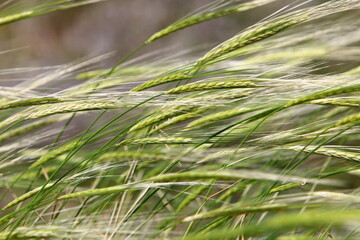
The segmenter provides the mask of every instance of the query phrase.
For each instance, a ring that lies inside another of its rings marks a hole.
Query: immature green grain
[[[131,91],[138,92],[136,91],[140,91],[153,87],[166,83],[180,80],[184,80],[192,78],[193,76],[188,74],[187,72],[178,72],[176,73],[170,74],[160,77],[150,80],[131,89]]]
[[[360,162],[360,154],[355,152],[351,152],[340,150],[335,148],[331,148],[324,146],[323,146],[319,148],[316,146],[309,145],[311,146],[307,146],[304,150],[304,146],[291,146],[287,147],[288,149],[297,150],[295,151],[313,152],[317,154],[333,157],[344,159],[357,162]]]
[[[272,205],[246,206],[238,206],[218,209],[203,213],[198,214],[191,216],[186,217],[182,219],[183,222],[187,222],[199,220],[219,217],[230,216],[235,216],[243,214],[256,213],[261,212],[278,211],[296,207],[297,208],[302,206],[298,204],[299,205],[292,206],[289,204],[270,204]]]
[[[356,113],[358,114],[354,114],[344,118],[344,119],[341,120],[336,123],[335,126],[341,126],[349,124],[359,124],[360,122],[360,113]]]
[[[109,152],[104,154],[96,160],[99,162],[107,161],[110,160],[114,161],[121,160],[134,160],[134,159],[142,161],[159,161],[172,160],[171,156],[169,156],[165,154],[156,153],[144,152],[124,151],[117,151],[113,152]]]
[[[18,229],[11,233],[10,232],[6,232],[0,233],[0,240],[14,240],[27,239],[31,240],[42,239],[57,239],[61,238],[60,234],[58,234],[56,230],[48,229],[49,228],[39,229],[30,229],[32,228],[27,229],[19,227]]]
[[[46,119],[34,122],[8,131],[0,135],[0,143],[2,143],[7,140],[21,135],[38,129],[52,124],[63,120],[66,118],[48,118],[50,119]]]
[[[187,144],[192,143],[195,141],[191,138],[173,137],[169,137],[165,138],[146,138],[132,139],[128,139],[124,140],[115,146],[121,146],[129,144],[131,145],[146,144]]]
[[[216,200],[219,202],[225,201],[228,198],[232,196],[237,193],[242,193],[246,185],[246,183],[239,181],[233,186],[227,190],[218,198]]]
[[[67,103],[62,103],[51,105],[50,107],[34,109],[36,110],[26,118],[28,119],[35,119],[39,118],[56,114],[75,112],[84,111],[94,110],[111,109],[117,108],[120,106],[113,101],[107,101],[101,100],[103,101],[79,101]]]
[[[57,98],[49,97],[45,97],[43,98],[39,98],[22,100],[4,103],[2,104],[0,104],[0,110],[8,109],[13,108],[30,106],[47,104],[63,102],[65,100],[61,100]]]
[[[271,234],[283,232],[289,232],[289,231],[301,228],[308,228],[311,230],[330,225],[333,226],[337,226],[344,225],[346,222],[357,221],[360,216],[358,210],[351,209],[349,210],[337,210],[317,211],[313,210],[300,214],[296,212],[284,214],[276,214],[270,218],[258,224],[247,224],[240,228],[222,229],[217,229],[209,232],[203,233],[192,234],[185,237],[181,237],[181,240],[206,240],[229,239],[235,239],[239,236],[253,237],[258,236],[267,236],[264,234]]]
[[[313,104],[328,105],[343,106],[356,107],[360,107],[360,99],[319,99],[321,100],[316,100],[309,102]]]
[[[90,101],[90,100],[78,101],[62,103],[55,103],[48,106],[44,105],[40,106],[33,106],[15,114],[14,114],[0,122],[0,128],[7,126],[17,121],[31,119],[36,119],[56,114],[61,114],[74,112],[89,111],[94,110],[113,109],[122,107],[122,105],[117,104],[115,101],[95,100]]]
[[[172,118],[166,121],[155,128],[154,130],[150,131],[150,133],[153,133],[158,131],[162,129],[170,126],[174,126],[177,124],[200,116],[200,114],[204,113],[204,112],[209,110],[213,108],[214,107],[204,107],[206,108],[201,108],[193,112],[186,113]]]
[[[287,190],[295,188],[300,186],[303,185],[303,182],[296,182],[292,183],[289,183],[281,185],[277,187],[271,189],[269,193],[271,194]]]
[[[72,193],[62,196],[58,198],[59,200],[63,199],[67,199],[83,197],[92,196],[102,195],[106,195],[120,193],[126,191],[133,191],[142,189],[147,188],[157,188],[166,186],[170,185],[167,183],[132,183],[134,184],[118,185],[110,187],[94,189],[92,190],[83,191]]]
[[[207,185],[202,185],[197,187],[196,187],[193,192],[192,192],[184,199],[181,202],[176,209],[176,212],[181,212],[195,199],[199,197],[202,192],[209,188],[209,186]]]
[[[49,13],[67,9],[84,5],[88,4],[103,1],[101,0],[84,0],[78,1],[74,0],[70,0],[68,1],[58,1],[54,3],[56,4],[49,2],[45,2],[44,4],[40,4],[32,9],[23,10],[22,12],[15,13],[0,17],[0,26],[8,24],[14,22],[29,18],[42,15]]]
[[[347,93],[351,93],[360,91],[360,84],[355,84],[357,85],[353,85],[337,88],[333,88],[318,92],[302,97],[289,101],[288,103],[284,105],[285,108],[293,106],[307,102],[314,100],[315,100],[328,97]]]
[[[261,86],[248,81],[218,81],[216,82],[203,82],[184,85],[174,88],[166,92],[166,94],[178,94],[186,92],[198,91],[211,90],[217,89],[236,88],[252,88],[259,87]]]
[[[288,176],[275,174],[249,170],[217,171],[203,171],[195,170],[197,171],[192,171],[176,173],[170,173],[156,176],[148,179],[147,181],[161,182],[165,182],[193,180],[209,179],[226,180],[240,180],[245,179],[262,180],[277,181],[298,182],[300,181],[314,183],[314,182],[327,185],[328,184],[333,184],[337,185],[340,183],[338,182],[327,180],[322,180],[305,178],[294,176]]]
[[[76,145],[77,141],[73,141],[66,143],[66,144],[59,147],[42,156],[35,162],[28,168],[31,169],[32,169],[37,167],[51,160],[64,153],[73,149]]]
[[[254,109],[246,108],[240,108],[238,109],[234,109],[223,111],[217,113],[211,114],[191,122],[186,127],[186,129],[191,129],[201,127],[219,121],[231,118],[232,117],[246,113],[253,111],[254,111]]]
[[[37,194],[40,190],[41,191],[48,189],[54,185],[52,183],[48,183],[45,187],[43,186],[38,187],[16,198],[5,206],[2,210],[5,210],[22,202]]]
[[[158,39],[180,30],[200,23],[221,17],[232,14],[248,10],[265,4],[275,0],[255,0],[250,2],[241,4],[224,9],[214,12],[206,13],[202,13],[194,15],[171,25],[152,35],[144,44],[148,44]]]
[[[150,125],[155,124],[163,120],[174,117],[175,116],[191,111],[197,108],[198,107],[192,106],[176,106],[178,107],[174,107],[166,108],[159,112],[154,114],[147,118],[134,125],[129,131],[130,132],[140,129],[141,129]]]
[[[291,12],[282,16],[259,23],[240,34],[224,42],[210,51],[196,62],[193,68],[192,73],[199,71],[203,66],[219,57],[239,49],[250,44],[254,43],[272,36],[296,25],[328,15],[338,12],[347,10],[359,7],[360,4],[352,1],[344,0],[339,0],[337,1],[330,1],[319,6],[307,8],[308,9],[301,9],[297,11]]]

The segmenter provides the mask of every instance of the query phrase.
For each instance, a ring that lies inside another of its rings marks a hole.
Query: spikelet
[[[198,187],[182,201],[181,202],[177,208],[176,207],[176,212],[182,212],[194,199],[198,198],[201,193],[207,189],[208,189],[209,186],[207,185],[202,185]]]
[[[6,205],[2,210],[5,210],[22,202],[37,194],[40,191],[48,189],[54,185],[52,183],[48,183],[45,187],[41,186],[34,189],[18,197]]]
[[[288,103],[284,105],[285,108],[293,106],[307,102],[312,101],[310,100],[315,100],[327,97],[338,95],[347,93],[351,93],[355,92],[360,91],[360,86],[358,83],[357,85],[353,85],[337,88],[330,89],[322,91],[292,100],[288,102]]]
[[[63,117],[61,118],[54,118],[46,119],[34,122],[17,128],[6,132],[0,135],[0,143],[2,143],[7,140],[12,138],[38,129],[42,127],[44,127],[63,120],[66,119]]]
[[[360,99],[319,99],[321,100],[315,100],[310,102],[313,104],[328,105],[343,106],[356,107],[360,107]]]
[[[134,159],[144,161],[158,161],[171,160],[171,156],[165,155],[166,154],[154,153],[143,152],[123,151],[117,151],[113,152],[109,152],[104,154],[96,160],[100,162],[111,160],[120,160],[118,159],[125,160],[132,160]]]
[[[31,169],[32,169],[37,167],[45,163],[62,154],[68,151],[69,151],[75,147],[77,142],[70,142],[57,148],[42,156],[28,168]]]
[[[349,124],[359,124],[360,122],[360,113],[356,113],[358,114],[354,114],[344,118],[344,119],[341,120],[336,123],[335,126],[341,126]]]
[[[57,239],[61,238],[60,234],[58,233],[56,229],[52,229],[48,226],[43,228],[36,227],[38,228],[37,229],[20,227],[13,232],[6,232],[0,233],[0,238],[1,240],[10,239],[34,239],[32,240],[39,239]]]
[[[206,171],[194,170],[196,171],[191,171],[175,173],[170,173],[164,174],[149,178],[147,181],[153,182],[165,182],[197,180],[205,179],[228,180],[240,180],[244,179],[263,180],[276,181],[297,182],[301,181],[302,182],[315,183],[327,185],[339,185],[339,182],[334,181],[330,180],[314,179],[306,178],[295,176],[289,176],[270,173],[252,170],[235,170],[227,171],[229,170],[215,171]]]
[[[308,152],[313,152],[317,154],[333,157],[340,158],[352,161],[359,162],[360,162],[360,154],[358,153],[345,151],[331,148],[323,146],[317,149],[316,148],[318,147],[314,146],[307,146],[304,150],[304,146],[290,146],[286,148],[288,149],[292,149],[292,150]]]
[[[166,121],[155,128],[154,130],[150,131],[150,133],[153,133],[158,131],[164,128],[180,123],[197,117],[204,112],[209,110],[213,108],[214,107],[209,107],[207,108],[201,108],[193,112],[191,112],[174,117]]]
[[[213,123],[219,121],[223,120],[242,114],[249,112],[254,111],[254,109],[245,108],[242,108],[238,109],[234,109],[223,111],[217,113],[211,114],[191,122],[187,125],[186,129],[191,129],[199,127]]]
[[[164,76],[153,79],[146,82],[137,86],[130,90],[135,92],[140,91],[153,87],[166,83],[175,81],[188,79],[192,78],[192,75],[189,75],[188,72],[180,72],[176,73],[170,74]]]
[[[0,110],[8,109],[13,108],[31,106],[36,105],[40,105],[47,104],[63,102],[64,101],[56,98],[49,97],[45,97],[43,98],[39,98],[23,100],[15,101],[2,104],[0,104]]]
[[[272,205],[248,206],[239,206],[224,208],[219,209],[190,216],[188,216],[182,219],[183,222],[189,222],[197,220],[213,218],[227,216],[234,216],[242,214],[247,214],[261,212],[277,211],[291,208],[291,204],[270,204]],[[300,205],[295,205],[298,207],[303,207]]]
[[[119,106],[113,101],[77,101],[75,102],[65,103],[61,103],[50,106],[52,107],[42,108],[38,109],[28,116],[27,119],[35,119],[55,114],[66,113],[84,111],[92,110],[111,109],[118,108]]]
[[[160,112],[153,115],[139,122],[132,127],[128,132],[131,132],[136,130],[141,129],[150,125],[157,123],[161,121],[178,115],[184,113],[191,111],[195,108],[195,109],[198,107],[192,106],[179,106],[175,107],[171,107],[170,109],[165,109]]]
[[[217,89],[236,88],[249,88],[260,87],[260,86],[248,81],[218,81],[216,82],[204,82],[189,84],[177,87],[170,90],[165,93],[168,94],[178,94],[186,92],[198,91],[211,90]]]

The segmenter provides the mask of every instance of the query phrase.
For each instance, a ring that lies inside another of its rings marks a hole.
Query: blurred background
[[[206,7],[215,2],[214,0],[109,0],[102,2],[20,21],[9,25],[0,27],[0,52],[0,69],[20,67],[40,67],[67,63],[85,57],[94,56],[115,51],[115,57],[107,62],[112,64],[145,41],[151,35],[179,19]],[[246,27],[273,13],[287,4],[292,3],[303,3],[307,1],[281,0],[252,10],[203,23],[173,34],[152,44],[141,51],[138,55],[159,49],[171,48],[177,51],[183,49],[189,50],[195,47],[204,47],[208,48],[231,37]],[[319,1],[311,1],[315,3]]]

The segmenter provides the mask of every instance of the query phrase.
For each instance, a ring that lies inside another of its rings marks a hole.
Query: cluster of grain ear
[[[359,2],[354,7],[354,3],[348,0],[341,0],[339,1],[330,1],[317,7],[312,7],[294,12],[262,22],[254,26],[234,37],[224,42],[210,51],[197,61],[194,65],[192,73],[196,72],[208,63],[215,59],[248,45],[270,37],[287,29],[296,25],[328,15],[356,7],[360,6]]]

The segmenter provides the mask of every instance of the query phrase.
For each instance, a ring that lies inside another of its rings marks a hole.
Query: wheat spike
[[[312,104],[329,105],[343,106],[356,107],[360,107],[360,99],[319,99],[321,100],[317,100],[311,101]]]
[[[196,110],[196,107],[194,106],[176,106],[178,107],[173,107],[169,109],[164,109],[164,110],[149,117],[141,121],[133,126],[129,131],[130,132],[140,129],[159,122],[166,119],[171,118],[180,114],[185,113],[191,111],[195,108]]]
[[[242,114],[249,112],[254,111],[254,109],[245,108],[241,108],[239,109],[234,109],[223,111],[217,113],[211,114],[196,120],[190,123],[186,126],[186,129],[191,129],[203,126],[209,124],[219,121],[223,120]]]
[[[170,94],[178,94],[186,92],[198,91],[211,90],[217,89],[236,88],[251,88],[260,87],[260,86],[248,81],[218,81],[216,82],[204,82],[189,84],[177,87],[170,90],[165,93]]]
[[[136,91],[140,91],[153,87],[166,83],[181,80],[188,79],[192,78],[192,75],[190,75],[186,72],[179,72],[181,73],[176,73],[170,74],[150,80],[131,89],[131,91],[138,92]]]
[[[104,154],[96,160],[100,162],[111,160],[119,160],[117,159],[126,160],[133,160],[133,159],[145,161],[157,161],[170,160],[172,159],[168,155],[157,153],[137,152],[129,151],[114,151],[116,152],[111,152]]]

